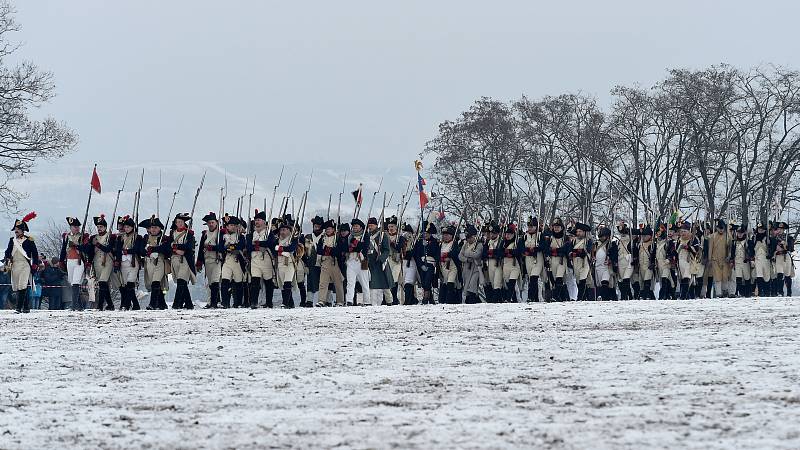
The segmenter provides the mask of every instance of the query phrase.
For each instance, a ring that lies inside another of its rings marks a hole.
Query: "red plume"
[[[105,216],[102,212],[100,215],[100,218],[105,218]]]
[[[30,213],[23,217],[22,221],[24,222],[28,222],[33,219],[37,217],[37,214],[34,212],[30,212]]]
[[[257,213],[258,215],[259,211],[256,207],[255,212],[256,215]]]

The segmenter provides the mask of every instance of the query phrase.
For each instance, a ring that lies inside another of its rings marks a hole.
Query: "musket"
[[[326,220],[330,220],[330,216],[332,199],[332,194],[333,193],[329,194],[329,200],[326,217]]]
[[[285,165],[284,167],[282,164],[282,166],[277,183],[274,185],[272,198],[268,216],[267,219],[268,222],[271,223],[273,217],[274,203],[276,195],[277,190],[281,183]],[[265,208],[266,206],[266,197],[265,199]],[[268,227],[272,225],[268,225]]]
[[[157,188],[156,189],[157,207],[157,211],[156,215],[160,218],[160,191],[162,184],[162,172],[160,168],[159,170],[159,184]]]
[[[252,227],[252,198],[254,194],[255,190],[256,175],[254,175],[254,179],[252,187],[251,192],[249,195],[248,206],[248,227]]]
[[[171,229],[171,217],[175,201],[177,196],[181,189],[183,181],[184,181],[185,175],[182,175],[181,179],[180,179],[178,188],[173,194],[170,206],[167,217],[165,219],[170,225]],[[163,243],[167,233],[166,229],[160,238],[160,243]],[[166,228],[166,223],[165,226]]]
[[[345,172],[343,180],[342,188],[339,194],[338,204],[337,209],[337,227],[342,224],[341,223],[341,204],[343,193],[344,193],[347,176],[347,172]]]
[[[142,191],[145,170],[143,167],[140,179],[140,183],[137,192],[135,196],[134,209],[133,214],[134,212],[134,221],[136,222],[136,226],[138,226],[139,220],[139,207],[141,195],[141,189]]]
[[[288,208],[290,199],[292,195],[295,182],[297,177],[297,173],[295,173],[288,187],[287,192],[281,207],[280,216],[282,218],[285,216],[287,208]]]
[[[189,223],[188,228],[191,229],[193,224],[193,215],[194,215],[199,195],[204,185],[204,181],[206,177],[207,171],[205,171],[202,177],[199,185],[196,191],[193,202],[192,207],[190,214],[190,219]]]
[[[379,191],[380,193],[381,187],[382,189],[383,176],[381,176],[377,190],[373,192],[373,196],[371,200],[370,206],[368,210],[367,219],[369,219],[371,215],[372,208],[373,208],[376,196]],[[359,214],[360,212],[360,207],[359,209]]]
[[[237,202],[236,215],[238,219],[241,215],[241,211],[243,204],[243,202],[244,198],[247,194],[249,183],[249,178],[246,178],[246,181],[244,189],[243,194],[242,196],[238,197]]]
[[[116,224],[116,216],[119,200],[121,194],[124,190],[126,183],[128,175],[127,169],[124,178],[123,183],[121,188],[117,190],[117,193],[114,207],[113,212],[111,219],[113,224]],[[102,265],[105,265],[107,253],[104,251],[103,256]],[[111,238],[112,232],[107,229],[107,231],[109,234],[109,238],[108,243],[111,244]]]

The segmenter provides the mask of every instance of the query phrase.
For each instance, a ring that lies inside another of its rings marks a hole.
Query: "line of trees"
[[[786,218],[798,196],[798,169],[800,165],[800,73],[775,66],[756,67],[745,71],[724,64],[701,70],[670,69],[666,78],[651,88],[617,86],[611,91],[612,105],[605,111],[594,97],[581,94],[567,94],[535,100],[525,97],[507,104],[490,98],[480,98],[456,120],[441,123],[436,137],[427,143],[423,154],[435,157],[433,169],[445,212],[472,220],[509,222],[533,214],[547,221],[557,216],[595,223],[624,220],[634,223],[664,221],[677,210],[695,220],[728,219],[739,222],[769,221],[775,216]]]

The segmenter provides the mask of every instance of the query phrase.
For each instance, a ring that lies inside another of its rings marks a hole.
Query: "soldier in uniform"
[[[391,304],[392,301],[390,289],[393,283],[390,270],[387,264],[390,252],[389,239],[385,232],[379,227],[378,220],[373,217],[368,219],[368,264],[370,276],[369,287],[372,304],[376,306],[384,304]]]
[[[757,224],[755,233],[753,237],[753,270],[751,275],[755,278],[759,296],[770,296],[771,272],[772,272],[771,261],[777,245],[767,232],[767,228],[761,223]]]
[[[483,285],[486,302],[494,302],[493,280],[489,275],[489,271],[488,252],[489,242],[492,238],[493,221],[488,222],[481,227],[481,235],[479,240],[483,248],[483,252],[481,256],[482,263],[481,270],[481,284]],[[497,232],[499,234],[499,226]]]
[[[239,285],[238,289],[234,289],[234,308],[241,308],[250,307],[249,277],[249,270],[250,254],[245,244],[245,248],[241,251],[242,259],[241,263],[242,269],[242,280],[238,283]],[[237,228],[240,239],[246,241],[248,226],[247,222],[243,217],[238,217],[238,228]]]
[[[87,252],[92,262],[95,275],[99,286],[98,310],[115,310],[114,305],[112,300],[109,282],[114,268],[114,238],[107,228],[107,222],[104,215],[93,218],[93,222],[97,230],[97,234],[90,238],[90,247]]]
[[[572,240],[571,249],[569,254],[578,289],[577,296],[578,301],[590,300],[590,297],[587,285],[591,275],[591,258],[594,244],[588,235],[591,230],[590,226],[586,224],[578,222],[574,227],[575,236]],[[606,281],[604,291],[607,295],[607,289],[611,281],[606,259],[604,255],[600,255],[603,257],[602,264],[605,270],[606,274],[598,274],[598,281]],[[600,231],[609,229],[604,227]],[[604,253],[607,249],[603,247]]]
[[[213,308],[218,308],[220,301],[220,285],[222,262],[221,253],[220,251],[222,234],[220,229],[218,220],[214,212],[210,212],[201,219],[208,228],[202,232],[197,254],[196,269],[198,272],[204,268],[207,282],[210,292],[210,301],[204,308],[208,309]]]
[[[140,306],[136,294],[136,283],[138,280],[141,263],[140,255],[143,248],[143,242],[142,238],[136,231],[136,224],[130,216],[127,215],[122,218],[122,232],[115,241],[115,252],[114,263],[115,269],[120,275],[121,280],[120,289],[121,299],[120,310],[139,310]]]
[[[502,266],[503,252],[501,248],[501,242],[502,240],[500,235],[501,229],[499,224],[490,223],[488,230],[488,239],[485,243],[484,248],[483,258],[486,263],[486,272],[487,276],[485,289],[486,299],[487,303],[498,303],[502,301],[503,295],[502,291],[503,285],[503,270]]]
[[[565,234],[564,225],[561,218],[556,217],[551,224],[550,231],[543,234],[540,244],[540,249],[545,256],[548,275],[551,279],[553,286],[553,300],[562,302],[569,300],[569,295],[565,281],[566,271],[568,263],[567,258],[572,250],[571,241]]]
[[[323,226],[325,221],[322,217],[318,215],[311,219],[312,227],[312,233],[305,236],[306,256],[308,269],[307,280],[307,288],[309,295],[309,299],[305,305],[300,306],[313,306],[313,296],[318,293],[320,288],[319,284],[321,273],[320,259],[316,252],[317,247],[320,240],[323,236],[324,232]]]
[[[527,299],[530,302],[539,302],[539,280],[544,276],[544,257],[542,253],[539,249],[539,244],[541,237],[541,233],[538,227],[538,219],[531,216],[528,219],[526,232],[518,244],[518,248],[522,249],[527,274],[529,278],[528,282]]]
[[[708,255],[710,276],[707,287],[706,297],[711,298],[712,287],[716,297],[729,297],[728,284],[730,276],[730,246],[726,223],[721,219],[717,220],[715,232],[708,238]]]
[[[348,237],[348,248],[345,254],[346,277],[347,285],[346,289],[348,304],[358,305],[355,286],[357,282],[360,284],[363,294],[363,304],[370,303],[369,280],[370,275],[367,257],[368,247],[369,245],[366,239],[364,229],[364,222],[355,217],[351,222],[352,232]]]
[[[230,301],[232,294],[235,302],[237,298],[241,299],[241,284],[244,278],[243,270],[244,262],[243,252],[245,249],[245,243],[246,239],[240,235],[239,220],[237,217],[226,214],[223,218],[223,224],[225,227],[225,231],[222,237],[222,247],[217,250],[224,254],[222,267],[220,288],[222,308],[229,308],[231,305]]]
[[[414,305],[419,303],[416,297],[416,285],[420,278],[414,255],[414,249],[415,245],[414,238],[414,230],[412,226],[407,223],[403,225],[403,232],[404,244],[401,248],[402,268],[404,293],[403,300],[403,305]]]
[[[36,217],[35,213],[30,213],[21,220],[16,220],[13,228],[14,236],[10,238],[4,256],[4,270],[8,270],[10,265],[11,277],[11,291],[16,296],[16,313],[30,313],[29,287],[31,287],[32,274],[37,270],[40,263],[37,247],[32,237],[24,234],[29,231],[28,222]]]
[[[294,259],[298,243],[297,239],[293,235],[293,228],[294,224],[290,216],[286,215],[279,226],[277,238],[274,248],[277,267],[277,276],[278,284],[281,288],[282,299],[284,308],[295,308],[292,292],[296,268]]]
[[[340,268],[343,263],[343,255],[348,251],[348,243],[346,238],[339,237],[336,232],[336,225],[333,220],[329,220],[323,224],[324,234],[317,241],[316,253],[318,257],[320,270],[319,289],[319,294],[317,300],[317,306],[332,306],[328,301],[328,291],[330,283],[334,285],[336,296],[336,302],[338,306],[345,306],[345,298],[342,272]]]
[[[660,283],[659,300],[674,298],[675,294],[676,282],[673,271],[676,262],[677,252],[675,247],[675,243],[668,232],[666,225],[661,225],[657,235],[658,241],[656,245],[655,256],[655,260]]]
[[[440,247],[439,242],[434,236],[437,231],[436,227],[433,223],[423,222],[422,227],[422,236],[416,242],[413,253],[421,284],[423,291],[423,304],[436,304],[432,292],[437,275],[436,270],[440,255]]]
[[[740,225],[731,224],[731,228],[736,235],[730,245],[729,256],[732,267],[732,276],[735,278],[737,294],[741,297],[749,297],[753,295],[753,290],[751,274],[751,263],[754,257],[754,241],[748,238],[747,233],[747,225],[744,223]]]
[[[163,310],[167,309],[166,301],[164,292],[167,287],[167,261],[170,256],[170,245],[164,241],[164,225],[157,216],[153,215],[149,218],[139,223],[139,227],[145,228],[147,233],[143,240],[143,246],[140,252],[140,256],[144,257],[145,284],[151,295],[149,304],[146,309],[151,310],[159,309]]]
[[[619,248],[618,241],[612,241],[610,228],[606,226],[600,226],[597,232],[598,240],[597,244],[592,246],[594,251],[594,269],[595,279],[599,285],[597,286],[598,296],[603,300],[617,300],[615,278],[615,273],[619,275]]]
[[[680,230],[678,239],[676,244],[677,250],[677,267],[680,284],[680,299],[685,300],[694,298],[696,292],[694,288],[695,283],[699,283],[696,270],[697,257],[701,250],[701,245],[698,238],[693,235],[690,221],[685,221],[680,224]]]
[[[691,298],[702,298],[704,293],[703,288],[704,279],[708,284],[712,283],[711,279],[707,279],[705,269],[708,262],[708,257],[709,251],[708,247],[709,243],[707,236],[710,232],[710,224],[706,224],[705,231],[697,222],[694,228],[695,239],[698,241],[698,250],[691,262],[692,269],[693,291]]]
[[[169,246],[170,264],[172,274],[177,286],[172,307],[174,309],[193,309],[194,307],[188,286],[189,282],[194,283],[196,279],[194,250],[196,242],[193,230],[186,225],[192,219],[189,213],[178,213],[174,219],[171,233],[166,242]]]
[[[634,264],[632,234],[630,229],[626,223],[617,224],[617,229],[619,233],[619,237],[610,244],[609,254],[611,255],[612,266],[617,274],[621,300],[630,300],[634,298],[631,288],[631,282],[634,272]]]
[[[468,224],[465,228],[465,239],[459,251],[459,259],[461,262],[463,285],[463,289],[466,293],[464,302],[468,304],[476,304],[481,302],[479,296],[479,287],[481,286],[483,259],[483,244],[477,235],[478,231],[474,225]]]
[[[518,246],[517,233],[517,228],[515,224],[510,224],[505,228],[500,245],[499,252],[501,253],[502,275],[503,285],[501,289],[501,302],[517,302],[516,287],[517,280],[522,277],[520,260],[522,253],[522,248]]]
[[[772,228],[772,237],[774,241],[775,249],[773,260],[773,271],[774,277],[771,288],[773,296],[780,296],[784,295],[784,286],[786,277],[791,278],[791,273],[793,266],[793,262],[791,256],[793,249],[793,239],[789,236],[787,239],[786,234],[788,230],[788,224],[784,222],[775,222]]]
[[[81,221],[77,218],[67,216],[66,220],[70,228],[70,231],[62,235],[62,242],[60,258],[60,262],[67,272],[67,280],[72,289],[72,310],[83,311],[86,306],[84,301],[80,294],[82,282],[85,271],[84,257],[83,253],[86,249],[89,239],[89,235],[85,233],[81,235]]]
[[[461,263],[459,257],[460,248],[454,238],[456,233],[455,227],[447,226],[442,228],[442,239],[440,247],[439,261],[439,265],[441,277],[441,287],[439,293],[439,302],[449,304],[461,304],[462,300],[458,290],[459,272],[459,267]]]
[[[634,255],[636,255],[636,266],[640,287],[640,298],[655,300],[654,290],[656,257],[655,252],[656,247],[653,242],[653,230],[648,224],[639,230],[639,238],[633,250]]]
[[[264,284],[266,302],[264,307],[273,308],[273,296],[275,288],[275,265],[273,249],[277,242],[275,232],[267,229],[266,212],[256,210],[253,227],[246,240],[246,247],[250,256],[250,307],[256,309],[262,283]]]
[[[404,281],[402,258],[406,245],[407,237],[400,233],[398,227],[398,219],[395,215],[387,219],[385,224],[387,232],[389,244],[389,252],[388,267],[391,273],[392,285],[391,289],[392,299],[392,305],[398,305],[400,296],[398,292],[398,288]]]

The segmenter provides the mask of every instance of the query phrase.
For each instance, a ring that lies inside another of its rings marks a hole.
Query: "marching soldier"
[[[67,271],[67,281],[71,285],[73,302],[72,305],[72,310],[83,311],[86,306],[80,293],[83,278],[85,271],[84,257],[83,253],[86,249],[85,245],[88,244],[89,238],[88,234],[81,234],[81,221],[77,218],[67,216],[66,220],[70,228],[70,231],[62,235],[62,244],[60,258],[61,263]]]
[[[784,222],[778,222],[773,225],[772,234],[775,245],[775,250],[773,258],[773,268],[774,278],[772,282],[772,292],[773,296],[783,295],[784,286],[786,277],[791,278],[793,266],[791,255],[794,245],[793,238],[785,236],[788,229],[788,224]],[[790,282],[787,286],[791,286]]]
[[[147,219],[139,223],[139,227],[144,228],[147,233],[143,241],[143,247],[140,254],[144,259],[144,268],[145,272],[144,276],[146,288],[150,291],[151,296],[147,310],[153,310],[158,309],[163,310],[167,309],[166,301],[164,292],[167,287],[167,271],[166,264],[170,254],[170,248],[169,244],[165,243],[163,238],[164,224],[153,214],[150,219]]]
[[[412,226],[407,223],[403,225],[403,233],[404,245],[400,246],[401,250],[402,265],[403,285],[404,290],[403,301],[403,305],[414,305],[419,303],[416,297],[416,284],[420,279],[414,255],[414,249],[415,245],[414,238],[414,230]]]
[[[355,287],[357,282],[361,285],[363,296],[363,304],[370,303],[369,280],[370,275],[367,254],[369,245],[364,234],[364,222],[355,217],[351,222],[352,232],[348,237],[348,248],[345,255],[346,274],[347,288],[346,288],[348,304],[358,305]]]
[[[541,238],[541,234],[538,225],[538,219],[531,216],[528,219],[526,232],[518,244],[519,248],[523,249],[523,253],[526,270],[529,278],[528,283],[527,301],[532,302],[539,302],[539,281],[544,275],[544,258],[542,253],[539,248],[539,243]]]
[[[32,274],[37,270],[40,263],[38,251],[33,237],[25,235],[29,230],[28,222],[36,217],[36,213],[30,213],[21,220],[16,220],[13,228],[14,236],[10,238],[4,257],[4,270],[9,270],[10,265],[11,277],[11,291],[16,295],[16,313],[30,313],[30,306],[29,289],[32,285]]]
[[[728,284],[730,276],[730,267],[729,263],[731,259],[730,254],[731,247],[728,236],[726,223],[721,219],[717,220],[715,232],[708,239],[708,255],[710,274],[706,294],[706,298],[711,298],[712,287],[716,297],[729,297]]]
[[[640,287],[639,290],[639,298],[655,300],[654,287],[655,280],[656,248],[653,242],[653,229],[648,225],[646,225],[638,230],[639,238],[633,250],[633,254],[636,255],[636,267]]]
[[[502,259],[502,280],[504,285],[501,289],[501,302],[517,302],[516,289],[517,280],[521,278],[521,269],[519,260],[522,254],[521,247],[518,247],[517,236],[517,229],[515,224],[510,224],[505,228],[500,246],[500,251]]]
[[[484,246],[483,258],[486,263],[486,272],[487,276],[485,289],[486,299],[487,303],[498,303],[502,301],[503,275],[502,260],[503,256],[503,252],[501,248],[501,238],[500,234],[501,230],[499,224],[490,223],[488,229],[488,239]]]
[[[242,279],[238,288],[234,290],[234,308],[241,308],[250,307],[249,277],[250,279],[248,266],[249,268],[250,254],[245,244],[245,248],[241,251],[242,257]],[[240,239],[246,241],[248,225],[247,221],[243,217],[238,217],[238,232]]]
[[[594,267],[595,281],[600,284],[597,287],[597,297],[603,300],[617,300],[616,289],[616,285],[614,273],[619,273],[619,268],[618,264],[619,260],[619,248],[618,241],[612,242],[611,233],[611,229],[606,226],[602,226],[597,230],[598,240],[597,245],[592,245],[594,256]]]
[[[174,309],[193,309],[194,307],[188,285],[189,281],[194,283],[196,279],[194,251],[196,241],[193,230],[187,227],[188,221],[192,220],[189,213],[178,213],[173,221],[170,235],[165,244],[169,245],[170,265],[172,274],[177,286],[172,307]]]
[[[122,219],[122,233],[115,241],[115,257],[114,259],[115,271],[119,271],[121,278],[120,290],[121,296],[120,310],[139,310],[140,307],[136,293],[136,284],[138,280],[141,263],[140,257],[143,250],[143,240],[141,236],[136,233],[136,224],[132,218],[126,215]]]
[[[632,234],[630,229],[626,223],[617,224],[617,229],[619,233],[619,237],[611,243],[609,253],[611,257],[612,265],[618,277],[618,283],[621,300],[630,300],[634,298],[631,288],[631,282],[634,272],[634,264]]]
[[[685,221],[680,224],[679,236],[676,244],[677,250],[677,267],[680,284],[680,299],[685,300],[693,298],[695,293],[693,284],[697,283],[696,272],[697,255],[701,253],[701,245],[698,238],[693,235],[690,221]]]
[[[590,279],[591,273],[591,257],[593,253],[593,243],[587,234],[592,230],[589,225],[578,222],[574,227],[575,237],[572,239],[571,250],[569,254],[578,289],[577,296],[578,301],[590,300],[587,284]],[[608,250],[604,246],[601,264],[605,274],[598,273],[598,281],[605,281],[604,288],[604,297],[609,296],[610,277],[605,252]],[[610,230],[604,226],[600,231],[605,240],[610,237]],[[609,231],[608,235],[604,235],[605,231]],[[604,299],[612,299],[608,297]]]
[[[294,259],[298,243],[297,239],[293,237],[293,228],[294,224],[290,216],[286,215],[280,225],[278,231],[277,241],[274,248],[277,266],[277,274],[278,284],[281,288],[282,299],[284,308],[294,308],[294,302],[292,294],[292,289],[296,274],[296,268]]]
[[[434,236],[437,231],[436,226],[432,223],[423,222],[422,227],[422,234],[421,238],[417,239],[413,252],[423,292],[423,297],[422,304],[436,304],[432,294],[432,290],[436,281],[436,268],[440,255],[440,247],[439,242]]]
[[[317,240],[317,244],[316,253],[318,257],[320,270],[319,291],[317,302],[317,307],[332,306],[328,301],[328,291],[330,283],[334,285],[336,296],[336,302],[338,306],[345,306],[345,298],[342,272],[340,268],[343,263],[343,255],[348,251],[348,243],[346,239],[338,236],[336,232],[336,225],[333,220],[328,220],[323,224],[324,232],[320,239]]]
[[[113,267],[109,282],[110,287],[118,290],[121,298],[125,283],[123,282],[122,277],[117,264],[116,255],[117,240],[124,234],[124,220],[123,216],[118,216],[115,220],[116,234],[111,234],[110,238],[112,246],[111,254]],[[110,234],[111,230],[109,230]]]
[[[694,228],[695,239],[698,243],[697,252],[691,262],[691,269],[693,284],[693,295],[688,298],[703,298],[703,286],[704,280],[709,284],[711,280],[707,279],[705,269],[708,262],[708,257],[709,251],[708,247],[709,243],[707,234],[710,234],[710,224],[705,224],[705,230],[698,222]]]
[[[736,235],[730,245],[729,257],[732,268],[732,276],[735,278],[737,294],[741,297],[749,297],[753,295],[753,289],[751,273],[751,266],[754,256],[754,240],[749,239],[747,235],[747,224],[744,223],[740,225],[731,224],[731,228]]]
[[[225,227],[225,232],[222,237],[222,247],[217,249],[224,254],[221,275],[221,301],[223,309],[231,307],[230,299],[233,293],[234,301],[242,298],[241,288],[244,277],[243,273],[244,259],[243,254],[246,239],[240,235],[239,219],[226,213],[222,220]]]
[[[368,237],[369,241],[368,256],[368,264],[370,276],[369,288],[370,290],[370,296],[373,305],[378,306],[392,303],[390,288],[393,283],[391,276],[391,272],[387,264],[390,252],[389,239],[385,232],[379,227],[378,220],[373,217],[368,219]]]
[[[391,286],[392,301],[391,305],[398,305],[400,296],[398,292],[398,288],[404,281],[402,258],[406,245],[407,237],[400,233],[398,227],[398,219],[395,215],[387,219],[386,224],[389,246],[389,250],[388,267],[390,271],[392,282]]]
[[[771,262],[776,248],[776,244],[773,238],[768,235],[767,228],[761,223],[757,223],[756,230],[753,240],[753,267],[752,276],[755,278],[759,296],[770,296],[771,273],[772,271]]]
[[[454,227],[447,226],[442,229],[442,239],[440,247],[439,263],[441,278],[441,286],[439,294],[439,299],[440,303],[455,304],[461,304],[462,300],[457,289],[460,262],[459,255],[460,249],[454,238],[456,231]]]
[[[566,236],[563,222],[561,218],[556,217],[551,224],[550,231],[543,234],[540,244],[540,249],[545,256],[547,272],[553,284],[553,300],[562,302],[569,300],[569,295],[565,281],[567,265],[567,258],[572,249],[571,244],[571,240]]]
[[[222,234],[220,229],[218,220],[214,212],[210,212],[201,219],[208,228],[202,232],[197,255],[196,268],[198,272],[204,268],[207,282],[210,292],[210,299],[208,304],[204,308],[208,309],[213,308],[218,308],[220,303],[220,286],[222,262],[221,252],[220,251]]]
[[[312,233],[305,236],[304,242],[306,249],[307,270],[308,269],[306,284],[309,298],[304,306],[313,306],[313,296],[319,292],[319,283],[321,272],[320,260],[316,252],[317,246],[324,233],[323,225],[325,221],[322,217],[318,215],[311,219],[312,227]]]
[[[673,271],[676,261],[677,253],[675,243],[671,238],[666,225],[661,225],[657,236],[658,240],[655,253],[657,271],[660,282],[659,299],[663,300],[675,297],[676,282]]]
[[[253,227],[246,240],[246,247],[250,255],[250,308],[257,308],[258,299],[262,283],[264,284],[266,302],[264,307],[273,308],[273,296],[275,288],[275,268],[272,248],[278,243],[275,233],[267,229],[266,212],[256,210]]]
[[[484,252],[483,244],[477,236],[478,231],[474,225],[468,224],[465,228],[465,240],[459,251],[459,259],[461,262],[463,285],[463,289],[466,293],[464,303],[471,304],[481,303],[479,296],[479,289],[481,285],[483,260],[482,256]]]
[[[103,214],[98,217],[94,217],[93,221],[98,233],[90,238],[90,246],[88,253],[93,265],[93,269],[99,286],[97,309],[101,311],[105,308],[107,310],[114,310],[114,305],[111,296],[109,281],[114,270],[114,239],[111,233],[107,229],[107,222]]]

